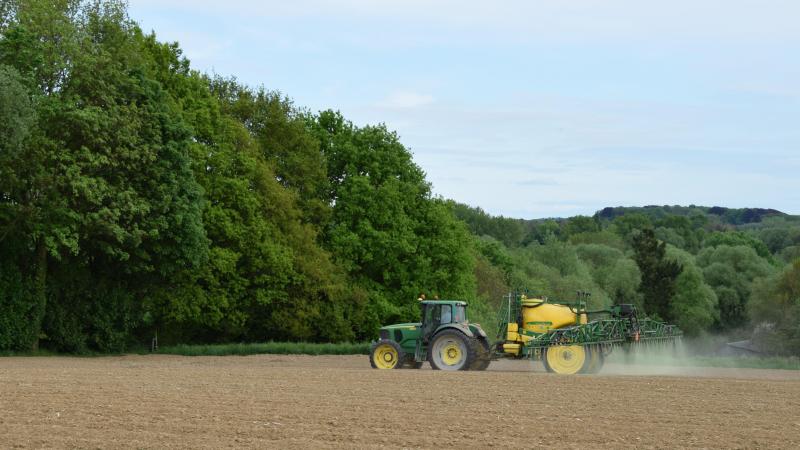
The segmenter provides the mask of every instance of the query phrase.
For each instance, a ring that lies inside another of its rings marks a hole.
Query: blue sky
[[[590,214],[603,207],[665,204],[769,207],[800,214],[800,1],[683,1],[657,2],[601,0],[546,1],[311,1],[130,0],[130,15],[146,30],[154,30],[161,40],[178,41],[197,70],[235,76],[244,83],[281,91],[309,110],[337,109],[358,125],[383,122],[398,133],[426,174],[436,194],[485,209],[489,213],[528,218]]]

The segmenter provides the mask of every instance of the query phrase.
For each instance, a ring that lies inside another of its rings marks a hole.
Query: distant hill
[[[779,210],[768,208],[730,208],[718,206],[710,206],[651,205],[640,207],[606,207],[589,217],[583,216],[530,219],[520,219],[488,214],[483,209],[453,202],[453,209],[456,217],[466,223],[471,232],[478,236],[491,236],[510,247],[525,245],[541,233],[540,227],[551,228],[552,233],[569,226],[568,233],[590,230],[594,227],[601,229],[605,228],[618,217],[629,215],[639,215],[647,217],[650,223],[655,224],[668,222],[670,217],[686,217],[697,226],[701,226],[709,230],[736,230],[796,227],[800,226],[800,216],[787,214]]]
[[[701,215],[716,216],[720,222],[732,225],[740,225],[761,222],[765,217],[781,216],[786,217],[790,215],[774,209],[754,208],[729,208],[717,206],[709,207],[692,205],[688,206],[670,205],[658,206],[654,204],[642,207],[607,207],[597,212],[594,217],[604,220],[611,220],[623,215],[637,213],[645,215],[654,220],[658,220],[670,215],[685,216]]]

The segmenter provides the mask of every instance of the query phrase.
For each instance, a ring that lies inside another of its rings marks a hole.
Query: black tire
[[[430,341],[428,352],[428,359],[431,365],[434,370],[445,370],[449,371],[464,370],[469,370],[478,356],[474,338],[470,338],[463,333],[453,329],[446,329],[436,334]]]
[[[602,368],[604,364],[605,357],[602,349],[598,346],[587,346],[587,350],[589,353],[589,358],[587,364],[581,372],[587,374],[595,374],[599,373]]]
[[[541,356],[541,360],[545,369],[547,373],[554,373],[554,371],[550,367],[547,362],[545,356],[545,352],[543,351]]]
[[[474,370],[481,371],[485,370],[489,367],[491,360],[491,347],[487,340],[483,338],[474,339],[477,352],[477,356],[470,370]]]
[[[370,364],[372,368],[379,369],[400,369],[404,364],[405,360],[405,356],[403,351],[399,344],[392,340],[388,339],[382,339],[372,344],[370,350]],[[388,355],[392,358],[387,360]],[[389,350],[390,348],[393,352]]]

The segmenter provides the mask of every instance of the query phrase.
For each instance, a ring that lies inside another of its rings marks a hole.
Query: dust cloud
[[[673,342],[663,343],[640,343],[614,347],[611,352],[606,358],[604,366],[599,375],[665,375],[688,376],[703,376],[705,367],[694,366],[689,356],[691,352],[683,340]]]
[[[764,369],[737,367],[712,367],[702,362],[710,357],[696,343],[680,340],[673,343],[659,344],[634,344],[627,346],[616,347],[606,358],[603,369],[599,372],[598,376],[672,376],[726,378],[768,379],[781,378],[787,375],[791,378],[800,378],[798,371],[790,371],[778,369],[768,370]]]

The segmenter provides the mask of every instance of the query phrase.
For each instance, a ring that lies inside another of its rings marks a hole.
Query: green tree
[[[749,305],[749,315],[755,323],[765,323],[769,326],[763,328],[762,332],[756,335],[757,343],[764,349],[772,353],[800,355],[800,259],[790,264],[782,271],[767,277],[757,279],[752,286],[752,299]]]
[[[415,299],[419,292],[435,293],[441,297],[468,298],[474,291],[473,257],[470,248],[465,243],[470,241],[466,227],[456,219],[446,203],[431,197],[430,188],[421,169],[412,161],[411,155],[399,141],[398,136],[382,126],[355,127],[336,112],[326,111],[319,114],[312,129],[319,140],[328,165],[329,203],[333,208],[330,221],[323,235],[323,243],[352,279],[370,294],[369,326],[363,331],[371,335],[381,321],[406,320],[419,316]]]
[[[158,63],[154,70],[155,77],[171,91],[186,121],[193,125],[193,155],[195,176],[204,189],[207,202],[203,217],[209,239],[211,256],[201,268],[184,271],[179,278],[181,289],[158,292],[149,304],[155,316],[162,319],[162,329],[178,330],[183,334],[172,337],[177,340],[225,341],[230,340],[318,340],[333,341],[353,339],[362,327],[360,322],[365,303],[364,295],[356,289],[347,289],[344,272],[334,265],[330,255],[317,242],[321,191],[308,188],[314,184],[291,169],[296,162],[287,162],[282,153],[293,153],[301,142],[317,143],[297,117],[290,105],[262,91],[257,94],[231,80],[209,79],[192,71],[176,46],[158,43],[152,35],[147,40],[149,52]],[[310,159],[317,161],[321,158],[316,147],[317,156]]]
[[[621,258],[616,260],[607,275],[604,282],[601,286],[611,297],[615,304],[634,304],[639,308],[643,309],[642,295],[639,291],[639,287],[641,282],[641,273],[636,263],[632,260],[628,258]]]
[[[513,262],[508,250],[502,243],[493,238],[486,236],[488,237],[476,238],[474,245],[480,254],[487,259],[489,263],[501,270],[507,280],[513,269]]]
[[[555,220],[549,219],[534,224],[522,242],[524,247],[533,243],[543,244],[548,241],[554,238],[559,238],[562,236],[561,227]]]
[[[616,217],[608,228],[621,237],[629,246],[633,245],[633,239],[642,231],[646,229],[652,229],[653,225],[649,216],[641,213],[626,213],[626,214]]]
[[[656,222],[656,235],[662,240],[693,253],[697,252],[700,248],[701,241],[704,233],[701,227],[706,223],[701,216],[695,216],[691,217],[674,215],[669,215]]]
[[[221,100],[223,111],[230,114],[247,128],[262,155],[272,166],[277,179],[282,186],[296,192],[301,210],[305,220],[321,227],[329,217],[330,209],[326,202],[329,189],[325,156],[320,150],[320,143],[307,127],[307,121],[312,120],[304,113],[296,109],[291,99],[276,92],[271,92],[264,89],[252,90],[233,81],[217,77],[212,82],[212,89],[217,97]]]
[[[551,238],[544,244],[532,244],[524,248],[518,249],[512,252],[515,269],[511,275],[512,286],[519,288],[526,288],[535,294],[548,296],[561,300],[574,300],[577,291],[586,291],[591,292],[590,306],[594,308],[601,308],[609,306],[612,302],[608,295],[593,279],[588,265],[580,259],[575,247],[568,243]]]
[[[594,217],[582,216],[576,216],[567,220],[564,226],[564,232],[567,237],[581,233],[591,233],[600,231],[600,224],[598,219]]]
[[[488,214],[480,208],[475,208],[462,204],[451,201],[447,201],[457,218],[465,223],[471,233],[479,237],[488,236],[493,238],[503,243],[506,247],[513,248],[525,244],[525,238],[529,228],[525,221],[521,219],[508,218],[501,216],[495,217]]]
[[[486,256],[479,254],[476,257],[474,274],[476,282],[476,295],[480,299],[480,303],[489,307],[496,307],[500,302],[502,296],[508,293],[511,289],[509,282],[510,274],[506,273],[497,266],[492,264]],[[491,316],[491,308],[488,312]],[[493,323],[484,321],[483,323]]]
[[[616,234],[608,230],[603,230],[598,232],[587,232],[574,234],[569,237],[569,242],[575,245],[586,244],[597,244],[602,245],[620,250],[625,250],[628,248],[624,240]]]
[[[705,281],[716,291],[719,303],[719,328],[726,330],[744,326],[747,322],[747,306],[750,300],[751,284],[754,279],[767,276],[774,271],[773,267],[763,258],[759,256],[751,246],[745,245],[730,246],[726,245],[705,248],[697,255],[697,264],[702,269]]]
[[[615,262],[620,259],[625,257],[624,253],[620,250],[603,245],[593,244],[582,244],[574,247],[578,256],[583,262],[587,263],[594,280],[601,284],[605,283],[609,273]]]
[[[640,272],[636,264],[618,249],[604,245],[594,244],[583,244],[576,247],[577,254],[581,260],[587,264],[594,280],[611,298],[615,304],[624,303],[631,303],[641,307],[641,296],[638,292],[641,276]]]
[[[129,295],[82,296],[80,282],[112,292],[144,293],[145,287],[167,282],[178,269],[199,264],[205,256],[206,242],[200,217],[202,201],[200,189],[192,175],[189,154],[190,134],[161,85],[146,76],[147,62],[141,58],[141,34],[125,17],[124,5],[116,2],[91,3],[61,2],[55,8],[51,2],[35,1],[22,3],[0,42],[0,61],[29,76],[37,119],[34,133],[12,160],[3,162],[14,166],[17,182],[6,189],[6,201],[14,220],[3,225],[10,235],[36,249],[22,264],[25,271],[34,266],[38,303],[35,324],[47,314],[44,331],[54,347],[77,350],[100,340],[111,327],[135,327],[138,313],[130,308]],[[91,303],[96,315],[82,316],[81,307],[64,307],[71,301]],[[75,315],[72,327],[63,326],[62,314]],[[99,323],[91,320],[104,314],[117,318]],[[81,334],[85,339],[64,336],[65,332]]]
[[[781,252],[780,255],[781,260],[788,264],[797,259],[800,258],[800,245],[795,245],[784,248]]]
[[[38,302],[34,290],[34,280],[28,275],[30,262],[25,258],[28,251],[26,243],[18,241],[19,233],[12,234],[15,230],[15,223],[23,212],[15,202],[14,194],[24,183],[19,174],[21,156],[25,151],[26,142],[32,133],[36,120],[34,107],[24,81],[19,73],[13,67],[0,65],[0,249],[2,253],[0,260],[0,349],[25,350],[30,349],[37,340],[43,311],[39,309],[42,299]]]
[[[641,272],[641,282],[639,290],[643,297],[643,304],[647,313],[668,321],[672,320],[671,304],[675,293],[675,282],[681,271],[681,265],[676,261],[666,258],[666,244],[656,239],[653,230],[645,229],[633,236],[634,259]]]
[[[696,336],[708,330],[719,319],[719,313],[717,307],[717,296],[714,290],[706,284],[701,270],[696,266],[694,257],[688,252],[672,247],[668,247],[667,256],[681,264],[682,270],[675,283],[675,295],[670,306],[671,310],[671,316],[676,324],[689,336]]]
[[[675,229],[663,227],[659,227],[654,230],[655,235],[657,239],[666,243],[674,246],[681,249],[686,249],[687,245],[686,241],[682,235],[677,231]]]
[[[757,233],[758,238],[764,243],[772,254],[777,254],[785,248],[791,246],[793,243],[793,230],[787,227],[785,228],[768,228],[761,230]]]
[[[771,254],[767,246],[760,240],[747,233],[739,231],[734,231],[720,232],[718,231],[708,235],[703,243],[704,247],[732,246],[747,246],[752,248],[761,257],[771,261]]]

